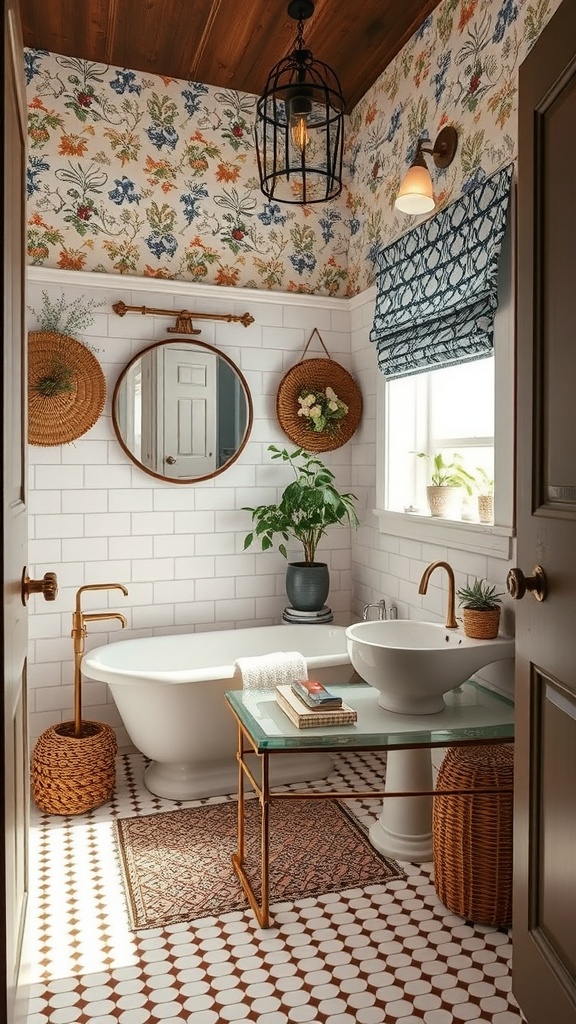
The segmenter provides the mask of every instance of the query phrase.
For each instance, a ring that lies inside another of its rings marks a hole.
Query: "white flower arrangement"
[[[303,388],[298,398],[299,407],[297,415],[304,419],[306,427],[317,433],[327,432],[332,434],[338,427],[338,421],[343,419],[348,414],[348,406],[339,398],[331,387],[327,386],[324,391],[313,388]]]

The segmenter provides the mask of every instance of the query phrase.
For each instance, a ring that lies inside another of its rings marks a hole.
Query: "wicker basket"
[[[82,721],[82,737],[74,737],[74,722],[70,721],[50,727],[38,738],[32,757],[31,770],[33,799],[40,810],[53,814],[70,815],[80,814],[99,806],[110,798],[115,789],[117,741],[113,729],[105,723]]]
[[[498,634],[501,609],[499,608],[484,611],[472,609],[462,608],[464,630],[466,637],[478,639],[495,639]]]
[[[30,444],[37,446],[54,446],[71,442],[84,434],[96,423],[104,408],[106,396],[106,379],[98,361],[88,348],[72,337],[56,332],[30,332],[28,347],[28,439]],[[40,393],[38,387],[43,378],[50,373],[56,363],[62,363],[72,372],[71,391],[47,396]]]
[[[433,800],[433,851],[436,892],[446,907],[467,920],[497,927],[509,927],[512,919],[512,902],[513,746],[486,745],[449,749],[439,770],[436,789],[497,789],[503,792],[461,796],[448,795]]]
[[[276,407],[278,421],[287,437],[299,446],[311,452],[322,452],[335,449],[345,444],[353,435],[359,424],[362,411],[362,396],[356,382],[346,369],[329,357],[304,359],[287,371],[280,383],[277,394]],[[302,389],[307,388],[324,391],[328,386],[332,388],[340,399],[348,406],[348,412],[344,418],[333,423],[332,430],[316,433],[298,413],[299,406],[298,401]]]

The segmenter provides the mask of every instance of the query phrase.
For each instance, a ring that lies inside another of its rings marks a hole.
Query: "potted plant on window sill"
[[[475,485],[478,492],[477,498],[478,506],[478,518],[480,523],[485,524],[492,524],[494,516],[494,500],[493,496],[494,482],[483,467],[477,467],[474,479]]]
[[[460,588],[457,592],[459,603],[463,610],[463,623],[466,636],[476,639],[495,639],[498,634],[500,619],[502,594],[496,592],[496,586],[490,586],[486,580],[476,578],[472,585]]]
[[[463,487],[468,494],[472,493],[472,485],[474,478],[462,466],[458,455],[454,454],[451,462],[446,462],[441,452],[431,458],[426,452],[416,452],[417,457],[431,460],[430,484],[426,489],[431,516],[440,518],[461,519],[461,495]]]
[[[329,526],[339,524],[358,525],[354,493],[340,493],[334,483],[334,475],[318,457],[300,448],[291,452],[269,445],[273,460],[280,460],[290,465],[296,478],[284,489],[279,503],[243,508],[252,514],[254,529],[244,539],[244,551],[258,538],[263,550],[269,550],[277,540],[280,553],[287,559],[286,542],[293,538],[303,546],[304,561],[288,563],[286,579],[287,595],[293,608],[302,611],[319,611],[325,604],[329,589],[329,571],[326,563],[316,561],[317,545]]]

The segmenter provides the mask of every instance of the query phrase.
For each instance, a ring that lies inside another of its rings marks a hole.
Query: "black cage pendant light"
[[[308,204],[328,201],[337,197],[342,189],[344,101],[337,76],[331,68],[314,57],[304,44],[303,22],[315,12],[313,0],[291,0],[287,8],[289,16],[299,23],[293,51],[274,66],[269,74],[263,94],[257,101],[256,132],[256,145],[261,190],[269,198],[283,203]]]

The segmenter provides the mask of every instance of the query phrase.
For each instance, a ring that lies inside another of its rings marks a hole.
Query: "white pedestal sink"
[[[444,709],[443,694],[466,681],[474,672],[493,662],[514,656],[514,639],[502,636],[492,640],[468,639],[461,628],[449,629],[437,623],[405,620],[360,621],[346,628],[348,654],[354,668],[363,679],[379,691],[378,704],[385,709],[402,714],[433,714]]]
[[[443,694],[461,685],[475,672],[488,664],[514,656],[514,639],[501,636],[493,640],[476,640],[468,638],[461,629],[448,629],[441,624],[406,620],[361,621],[346,629],[348,653],[354,668],[365,681],[379,691],[378,703],[382,708],[400,715],[432,715],[444,710]],[[370,841],[384,855],[402,860],[420,863],[432,860],[432,796],[384,798],[380,817],[370,830]],[[432,789],[431,751],[420,748],[388,752],[385,792],[419,792]]]
[[[382,802],[382,810],[379,818],[370,828],[369,837],[372,844],[380,853],[395,859],[417,863],[432,861],[432,796],[385,798]],[[429,791],[432,787],[431,752],[429,748],[416,748],[406,750],[388,751],[386,761],[385,793]]]

